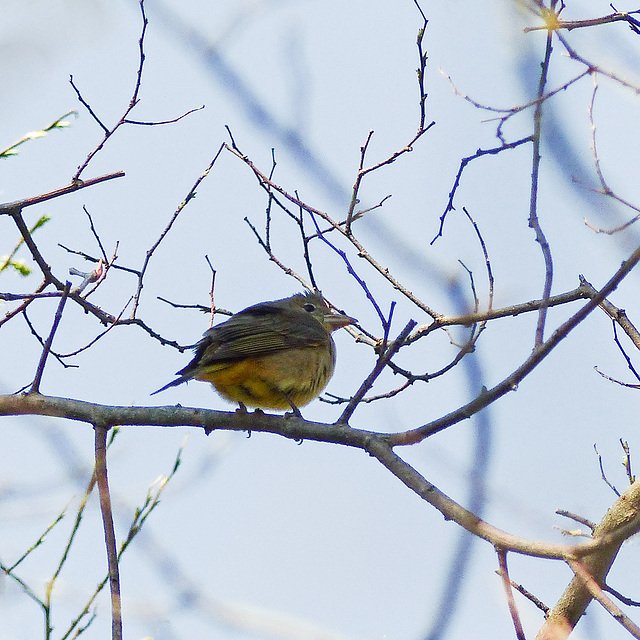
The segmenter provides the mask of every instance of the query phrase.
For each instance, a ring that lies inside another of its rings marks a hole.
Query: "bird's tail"
[[[154,395],[166,390],[171,387],[179,385],[191,379],[193,377],[189,375],[181,375],[180,377],[168,383],[162,387],[155,391],[149,395]]]

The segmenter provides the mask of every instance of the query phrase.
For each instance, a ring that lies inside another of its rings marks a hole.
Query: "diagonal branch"
[[[610,602],[602,592],[600,585],[604,584],[607,575],[624,540],[613,541],[597,553],[586,555],[578,562],[578,558],[568,556],[567,561],[576,574],[554,607],[550,610],[545,622],[535,640],[562,640],[569,635],[593,598],[597,596],[601,603],[605,605],[605,599]],[[594,539],[605,536],[629,526],[640,528],[639,506],[640,502],[640,482],[635,482],[609,509],[602,520],[596,527],[593,534]],[[623,622],[616,614],[616,619]],[[631,620],[625,619],[632,625]],[[625,628],[632,629],[625,624]],[[610,612],[614,611],[607,606]]]
[[[44,345],[34,379],[29,392],[35,394],[39,394],[39,389],[47,358],[51,350],[52,343],[60,321],[68,296],[71,284],[67,282],[57,308],[49,335]]]
[[[394,446],[413,444],[448,427],[472,416],[499,398],[513,390],[517,389],[519,383],[552,352],[555,347],[592,312],[602,303],[609,294],[615,290],[622,281],[640,261],[640,247],[638,247],[610,279],[597,295],[592,297],[581,309],[556,329],[552,335],[544,342],[535,348],[527,360],[507,377],[490,390],[485,390],[478,396],[470,402],[456,410],[432,422],[412,430],[390,436],[390,441]]]

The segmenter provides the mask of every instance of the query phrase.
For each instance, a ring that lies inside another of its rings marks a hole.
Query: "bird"
[[[299,409],[321,394],[335,370],[336,348],[331,333],[338,328],[357,323],[356,319],[341,313],[332,312],[318,291],[295,294],[291,297],[259,303],[241,310],[226,321],[207,330],[195,347],[195,355],[188,365],[175,374],[179,377],[157,390],[152,395],[193,379],[209,382],[224,399],[240,404],[240,409],[246,411],[247,407],[280,410],[292,409],[295,414],[300,415]]]

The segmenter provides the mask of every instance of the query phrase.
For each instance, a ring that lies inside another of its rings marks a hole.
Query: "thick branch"
[[[568,636],[593,598],[589,586],[581,576],[576,575],[549,614],[545,623],[535,640],[560,640]],[[610,508],[594,531],[594,537],[602,536],[618,530],[622,527],[629,527],[629,536],[640,529],[640,481],[636,481]],[[624,540],[620,540],[594,554],[584,557],[580,564],[601,587]]]
[[[296,440],[311,440],[360,448],[375,458],[410,489],[441,512],[446,520],[452,520],[470,532],[503,550],[536,557],[555,559],[579,558],[621,542],[638,529],[635,521],[622,522],[619,527],[603,531],[603,535],[574,546],[523,539],[503,531],[484,521],[457,503],[425,479],[422,475],[393,452],[387,434],[352,428],[346,425],[311,422],[295,416],[268,415],[258,410],[252,413],[215,411],[177,406],[151,407],[109,406],[69,399],[30,394],[0,396],[0,415],[42,415],[63,418],[101,425],[105,428],[114,425],[187,426],[200,426],[208,433],[215,429],[268,432]]]

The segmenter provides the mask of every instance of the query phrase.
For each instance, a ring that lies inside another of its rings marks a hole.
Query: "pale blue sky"
[[[168,472],[187,433],[182,466],[121,566],[126,638],[316,638],[413,640],[427,637],[441,617],[453,616],[441,639],[510,638],[513,634],[491,545],[475,541],[455,614],[441,604],[461,532],[360,451],[257,434],[202,433],[199,429],[124,428],[110,452],[109,470],[121,538],[130,514],[159,474]],[[422,22],[413,2],[148,1],[147,57],[136,120],[166,120],[203,104],[207,107],[171,126],[123,128],[89,166],[85,178],[124,169],[126,177],[32,208],[29,222],[46,213],[53,219],[36,237],[59,274],[88,265],[56,246],[60,242],[91,254],[97,251],[82,206],[90,211],[108,254],[119,241],[119,264],[136,268],[174,211],[232,129],[237,144],[267,173],[276,148],[276,182],[339,219],[344,216],[362,145],[373,128],[368,162],[379,161],[411,140],[418,123],[415,37]],[[553,514],[561,507],[598,521],[614,498],[599,478],[594,442],[618,485],[624,485],[618,438],[637,446],[637,396],[600,378],[592,367],[629,381],[606,318],[596,313],[522,385],[479,418],[460,424],[401,454],[446,494],[467,506],[474,501],[472,487],[486,482],[485,518],[514,534],[552,541],[563,539],[553,526],[574,526]],[[464,216],[451,213],[442,239],[430,246],[461,158],[496,144],[494,114],[478,110],[453,92],[446,76],[475,101],[498,107],[514,107],[534,95],[545,35],[522,33],[523,17],[511,2],[427,2],[427,122],[437,121],[409,155],[366,179],[360,195],[364,207],[393,196],[360,223],[359,236],[370,252],[431,307],[451,315],[461,310],[448,284],[458,284],[469,304],[467,277],[458,260],[473,270],[482,305],[487,305],[482,253]],[[71,127],[30,143],[1,165],[0,198],[6,202],[63,186],[102,134],[75,97],[68,76],[109,126],[128,104],[135,79],[140,18],[137,2],[5,2],[0,37],[1,147],[77,108]],[[179,303],[208,303],[210,280],[205,253],[216,267],[216,303],[232,310],[297,291],[300,287],[269,262],[242,219],[247,216],[262,229],[266,199],[247,167],[224,153],[152,261],[139,315],[164,336],[191,345],[207,327],[208,317],[158,302],[158,294]],[[596,286],[603,284],[638,241],[636,229],[614,237],[593,234],[582,218],[607,227],[631,216],[571,184],[572,175],[594,181],[587,111],[594,83],[587,77],[549,103],[547,122],[554,134],[544,144],[539,213],[556,261],[554,294],[576,287],[581,272]],[[0,558],[7,563],[26,548],[69,501],[76,506],[92,464],[93,435],[89,426],[45,419],[4,418],[0,438]],[[540,298],[544,273],[541,256],[527,223],[532,149],[525,147],[470,164],[457,196],[456,208],[468,207],[484,234],[496,279],[495,307]],[[150,398],[190,357],[154,341],[134,326],[115,329],[65,370],[52,360],[45,371],[42,393],[115,404],[179,404],[231,410],[206,384],[192,383]],[[376,431],[404,430],[424,423],[464,404],[481,385],[494,386],[527,356],[533,345],[533,315],[492,322],[477,346],[475,366],[358,410],[351,424]],[[602,78],[596,106],[603,167],[620,196],[638,203],[638,97]],[[105,570],[100,515],[94,499],[54,601],[55,630],[62,630]],[[319,283],[326,296],[379,336],[378,318],[337,257],[319,245],[312,247]],[[638,68],[639,40],[619,24],[567,35],[580,51],[635,82],[629,70]],[[8,394],[30,381],[41,349],[19,319],[0,331],[0,391]],[[512,577],[551,606],[570,578],[566,566],[510,556]],[[42,622],[35,606],[6,579],[0,594],[0,624],[11,639],[40,637]],[[338,366],[328,392],[352,394],[375,361],[370,349],[337,332]],[[48,579],[73,518],[67,517],[20,574],[36,589]],[[418,371],[436,371],[456,352],[442,332],[397,360]],[[355,257],[350,257],[385,309],[396,300],[396,334],[408,319],[429,322]],[[73,308],[64,317],[54,346],[64,353],[87,343],[101,327]],[[100,305],[116,314],[133,294],[134,278],[113,271],[96,295]],[[304,271],[296,230],[278,212],[273,233],[276,252],[295,268]],[[611,579],[614,587],[636,599],[638,544],[630,541]],[[576,638],[625,638],[618,626],[592,606]],[[612,299],[638,319],[637,276],[631,276]],[[550,87],[558,86],[583,69],[559,55],[551,68]],[[589,17],[610,12],[607,2],[573,2],[566,17]],[[334,421],[340,409],[317,401],[303,411],[308,419]],[[31,318],[46,335],[56,301],[35,307]],[[28,290],[37,280],[2,274],[0,291]],[[107,598],[86,638],[103,638],[109,627]],[[542,624],[540,612],[518,599],[528,635]],[[529,111],[505,127],[510,140],[530,133]],[[8,220],[0,220],[3,253],[16,236]],[[550,312],[548,332],[578,307]],[[385,375],[377,393],[401,384],[396,377]],[[311,625],[323,631],[306,635],[296,625]]]

